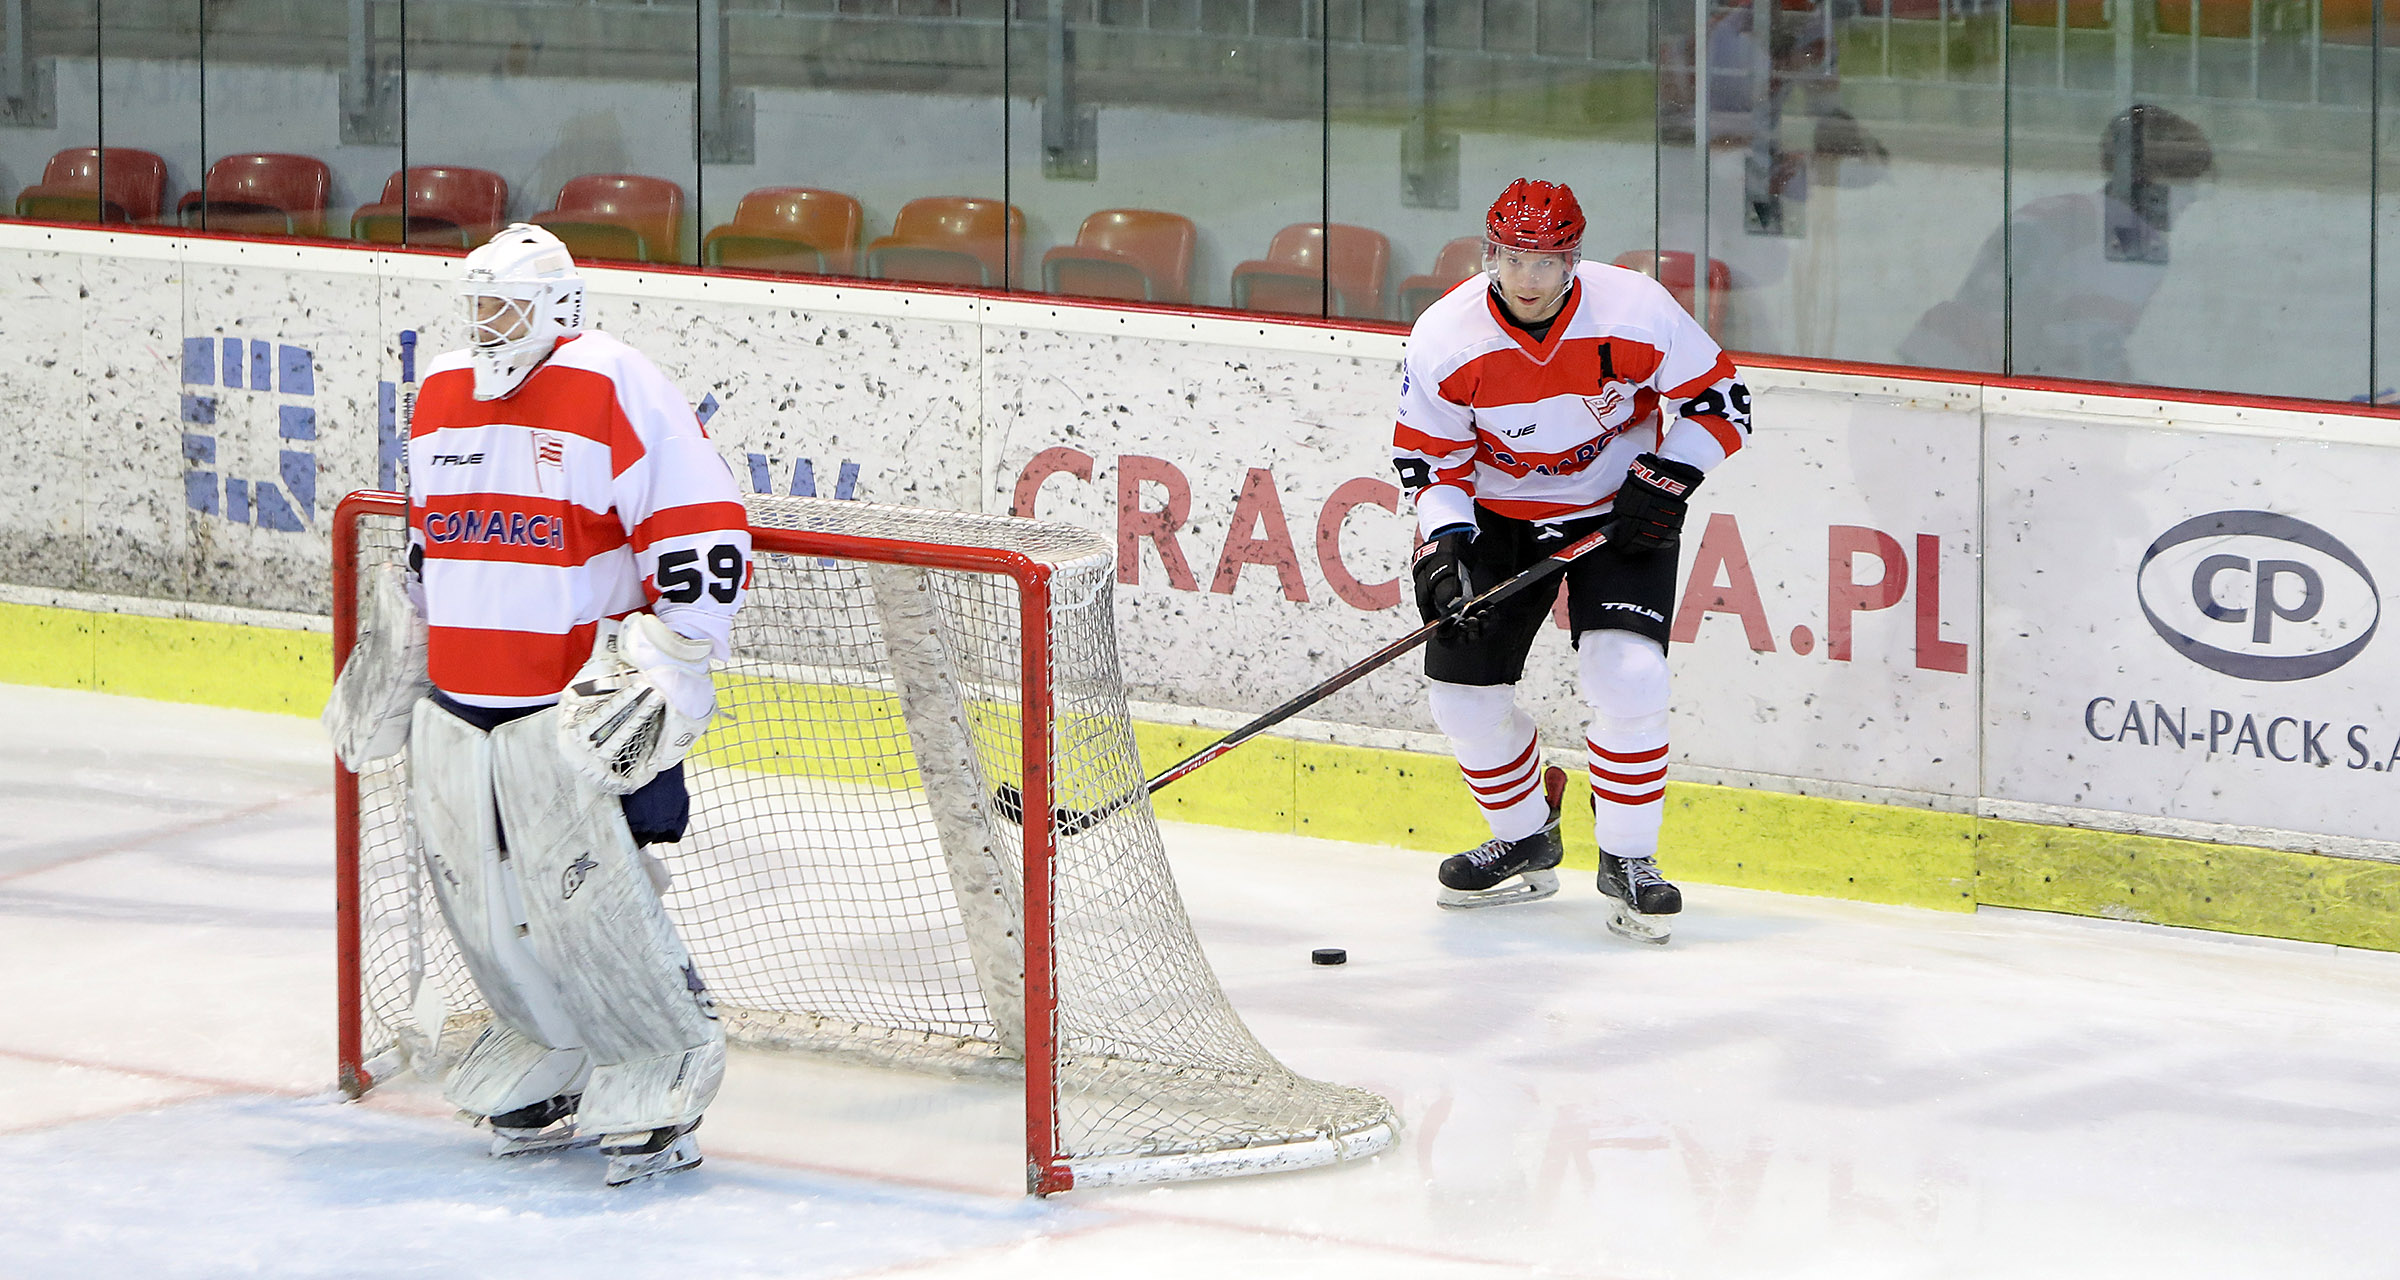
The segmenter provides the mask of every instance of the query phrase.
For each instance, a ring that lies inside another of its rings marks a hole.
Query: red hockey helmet
[[[1585,217],[1571,189],[1563,184],[1518,178],[1508,186],[1490,208],[1487,217],[1487,238],[1497,246],[1535,252],[1572,252],[1578,249],[1585,229]]]

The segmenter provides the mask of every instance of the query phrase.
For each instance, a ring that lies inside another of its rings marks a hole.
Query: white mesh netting
[[[1094,534],[1046,522],[825,500],[749,498],[761,553],[718,690],[726,711],[689,760],[693,826],[681,844],[654,847],[675,875],[666,900],[736,1039],[961,1074],[1021,1073],[1025,1041],[1024,839],[994,794],[1021,781],[1023,641],[1017,583],[1003,575],[774,552],[776,529],[938,547],[1001,547],[1051,567],[1053,804],[1111,812],[1085,829],[1066,823],[1054,842],[1052,935],[1058,1152],[1081,1184],[1289,1168],[1370,1153],[1391,1140],[1392,1111],[1379,1095],[1299,1077],[1266,1053],[1225,999],[1188,923],[1146,795],[1115,653],[1110,546]],[[360,779],[360,966],[364,1056],[388,1070],[400,1060],[438,1075],[487,1016],[445,932],[405,830],[405,758],[371,767]],[[404,553],[399,517],[368,515],[360,528],[358,570]]]

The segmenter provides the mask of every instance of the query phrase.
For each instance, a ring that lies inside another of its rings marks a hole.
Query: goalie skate
[[[1672,916],[1681,911],[1680,890],[1658,873],[1653,858],[1622,858],[1602,850],[1599,855],[1597,888],[1610,901],[1611,915],[1607,925],[1612,932],[1630,939],[1657,944],[1667,943],[1672,933]]]
[[[493,1134],[490,1152],[493,1157],[508,1157],[589,1146],[597,1142],[598,1137],[578,1134],[573,1116],[580,1095],[567,1095],[487,1118]]]
[[[605,1185],[616,1187],[697,1166],[702,1161],[693,1132],[699,1122],[663,1128],[644,1133],[610,1135],[601,1141],[601,1150],[608,1158]]]
[[[1538,901],[1557,894],[1558,882],[1555,870],[1563,858],[1563,844],[1559,830],[1561,803],[1566,780],[1564,771],[1554,766],[1545,770],[1544,787],[1549,807],[1548,824],[1532,835],[1516,841],[1493,839],[1474,849],[1445,859],[1438,872],[1442,887],[1436,902],[1446,909],[1467,909]]]

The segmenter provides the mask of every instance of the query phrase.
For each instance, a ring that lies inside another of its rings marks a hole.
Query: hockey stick
[[[1444,619],[1426,623],[1317,685],[1234,730],[1147,781],[1142,789],[1128,792],[1088,811],[1054,806],[1051,818],[1060,835],[1079,835],[1142,797],[1155,793],[1423,644],[1451,620]],[[1596,531],[1556,551],[1535,564],[1468,601],[1455,616],[1466,616],[1496,606],[1554,575],[1607,541],[1604,533]],[[1010,823],[1023,825],[1023,799],[1020,787],[1004,782],[996,789],[995,806]]]

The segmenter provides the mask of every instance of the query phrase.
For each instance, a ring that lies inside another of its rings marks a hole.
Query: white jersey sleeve
[[[1430,339],[1427,329],[1414,331],[1406,354],[1394,439],[1394,463],[1404,489],[1412,498],[1423,538],[1457,525],[1475,527],[1476,459],[1478,447],[1474,409],[1442,397],[1439,383],[1448,370],[1439,367],[1448,353]]]
[[[627,536],[653,611],[680,635],[709,642],[713,656],[728,658],[732,622],[745,598],[751,571],[751,540],[736,481],[677,389],[649,360],[627,346],[615,375],[624,427],[638,443],[633,459],[617,471],[613,484],[614,511]]]
[[[1657,450],[1659,456],[1693,465],[1706,473],[1744,445],[1751,431],[1750,396],[1733,363],[1701,325],[1662,289],[1666,300],[1667,346],[1652,379],[1671,418]]]

